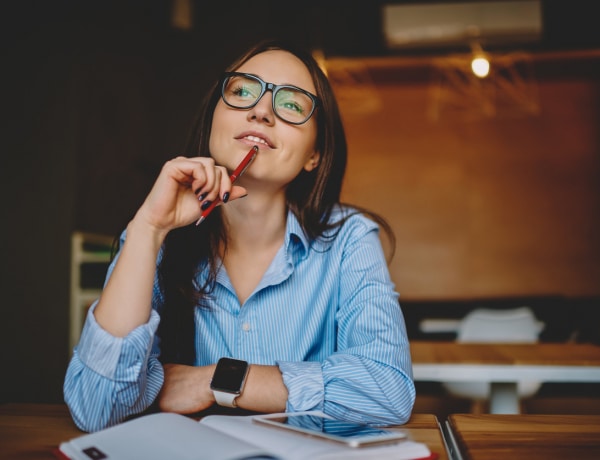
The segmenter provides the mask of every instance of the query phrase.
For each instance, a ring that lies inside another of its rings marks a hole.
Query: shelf
[[[78,342],[88,308],[100,296],[104,282],[105,274],[104,269],[102,269],[103,274],[92,281],[86,279],[86,287],[82,286],[82,275],[83,267],[87,264],[110,264],[113,241],[112,236],[91,233],[73,232],[71,240],[71,254],[70,305],[69,346],[71,351]]]

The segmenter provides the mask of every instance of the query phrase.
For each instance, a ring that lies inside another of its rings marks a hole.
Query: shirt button
[[[250,324],[249,323],[245,323],[242,325],[242,329],[245,331],[249,331],[251,328]]]

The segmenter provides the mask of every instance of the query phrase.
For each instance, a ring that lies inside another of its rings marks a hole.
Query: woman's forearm
[[[113,271],[100,297],[99,302],[94,313],[97,321],[101,327],[114,336],[123,337],[137,327],[147,322],[150,315],[157,256],[166,233],[158,231],[134,218],[127,227],[127,236]]]

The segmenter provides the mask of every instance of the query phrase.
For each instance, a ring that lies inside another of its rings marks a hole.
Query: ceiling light
[[[489,74],[490,68],[490,64],[487,58],[483,56],[475,56],[471,62],[471,68],[473,72],[476,76],[480,78],[486,78]]]

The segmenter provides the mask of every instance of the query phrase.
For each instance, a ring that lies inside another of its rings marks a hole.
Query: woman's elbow
[[[395,397],[390,399],[390,408],[392,408],[391,416],[393,420],[391,424],[396,425],[405,424],[410,419],[416,398],[416,393],[414,384],[412,380],[406,380],[401,391],[399,391],[394,395]]]

